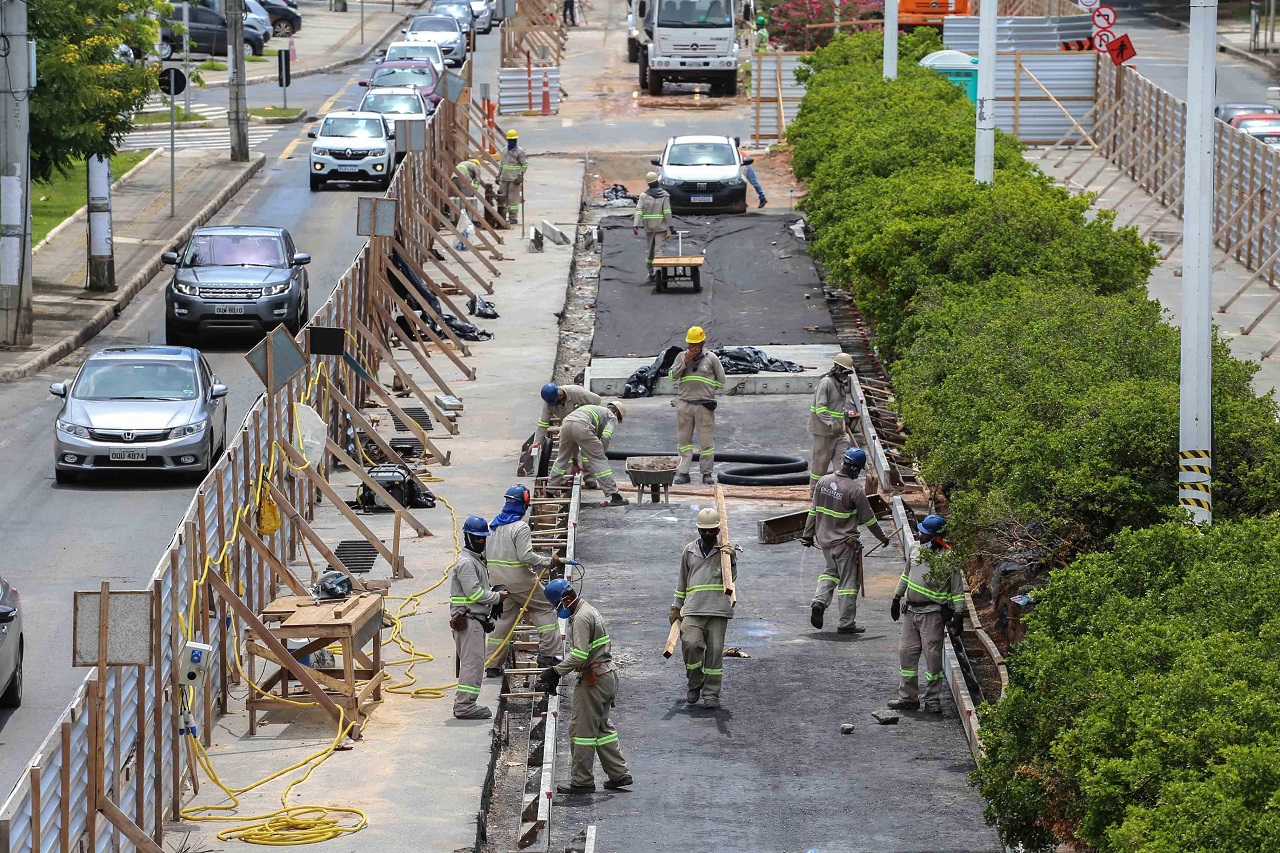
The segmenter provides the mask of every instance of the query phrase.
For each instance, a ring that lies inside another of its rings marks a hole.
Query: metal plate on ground
[[[342,540],[334,550],[335,554],[344,565],[353,573],[366,573],[370,572],[379,555],[376,549],[366,540]]]
[[[433,429],[433,424],[432,419],[423,407],[402,407],[404,412],[425,431],[429,431]],[[409,430],[407,426],[396,413],[392,413],[392,419],[396,430],[400,432],[408,432]]]

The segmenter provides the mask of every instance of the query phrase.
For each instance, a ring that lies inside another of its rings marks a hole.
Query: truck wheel
[[[639,61],[640,55],[640,46],[636,39],[632,38],[628,38],[627,47],[627,58],[628,62],[635,63]]]
[[[651,71],[648,75],[648,91],[651,96],[661,96],[663,89],[663,78],[661,74]]]
[[[727,76],[723,85],[724,94],[730,97],[737,96],[739,87],[737,74],[734,72]]]
[[[648,85],[648,71],[646,59],[641,56],[638,60],[638,70],[639,86],[642,91],[646,89]]]

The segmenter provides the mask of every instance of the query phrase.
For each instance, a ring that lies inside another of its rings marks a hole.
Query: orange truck
[[[971,0],[899,0],[899,22],[901,27],[928,26],[939,28],[943,27],[943,17],[950,15],[971,15]]]

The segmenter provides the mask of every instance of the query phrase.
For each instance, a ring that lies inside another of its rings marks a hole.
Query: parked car
[[[1233,116],[1229,122],[1231,126],[1248,133],[1258,130],[1275,127],[1280,127],[1280,114],[1254,113],[1246,113]]]
[[[468,45],[461,26],[457,19],[449,16],[432,14],[416,16],[402,32],[406,40],[426,42],[438,45],[447,64],[459,66],[467,59]]]
[[[270,16],[265,7],[257,0],[244,0],[245,17],[246,25],[251,19],[256,29],[264,32],[264,44],[269,43],[273,34],[273,29]]]
[[[407,61],[430,62],[439,77],[444,71],[444,58],[439,45],[427,42],[421,42],[402,41],[390,44],[383,56],[382,61]]]
[[[212,9],[192,4],[189,13],[190,25],[188,35],[192,51],[213,56],[222,56],[226,54],[228,43],[228,26],[225,16]],[[167,26],[162,26],[161,31],[160,56],[161,60],[169,60],[182,49],[182,39]],[[243,39],[243,49],[246,54],[262,55],[264,48],[264,38],[251,28],[245,27]]]
[[[458,2],[438,2],[434,3],[431,10],[432,14],[451,17],[458,21],[464,36],[470,37],[473,29],[479,29],[470,3],[465,0],[458,0]]]
[[[108,347],[89,355],[72,381],[52,383],[49,392],[65,400],[55,419],[55,476],[58,483],[72,483],[79,474],[115,470],[146,470],[205,474],[225,449],[227,437],[227,387],[220,383],[199,351],[181,346]]]
[[[470,0],[469,4],[472,12],[475,26],[478,32],[486,35],[492,31],[494,24],[494,5],[492,0]]]
[[[1230,122],[1234,117],[1245,114],[1280,114],[1280,108],[1265,103],[1225,103],[1217,106],[1214,111],[1214,117],[1223,121]]]
[[[433,104],[438,103],[439,97],[435,92],[439,77],[432,63],[428,61],[390,61],[381,63],[374,67],[369,78],[359,81],[359,86],[367,88],[377,88],[411,86],[418,88],[431,97]]]
[[[340,111],[326,115],[319,129],[308,132],[308,137],[314,140],[310,156],[310,187],[312,191],[320,190],[329,180],[350,181],[373,181],[385,188],[390,185],[394,154],[394,133],[378,112]]]
[[[258,226],[221,226],[197,228],[181,252],[166,252],[162,257],[164,263],[176,267],[166,291],[166,341],[173,346],[194,337],[198,343],[207,333],[219,331],[250,331],[263,334],[281,323],[296,334],[309,314],[307,265],[311,255],[298,252],[287,229]]]
[[[732,138],[718,136],[683,136],[670,138],[661,156],[650,161],[659,168],[660,183],[670,194],[673,213],[741,213],[746,211],[746,183],[742,171],[743,166],[753,164],[753,158],[742,158]]]
[[[398,137],[404,132],[400,122],[408,120],[424,120],[432,114],[436,107],[436,101],[431,100],[432,96],[413,86],[371,88],[363,97],[357,109],[362,112],[376,112],[381,114]],[[395,155],[397,163],[401,160],[403,155],[399,151]]]
[[[258,0],[269,15],[274,35],[280,38],[288,38],[302,29],[302,17],[295,4],[288,4],[281,0]]]
[[[1259,140],[1270,147],[1276,148],[1280,148],[1280,126],[1264,128],[1249,132],[1250,135]]]
[[[0,707],[17,708],[22,704],[24,640],[20,598],[18,591],[0,576],[0,685],[5,685],[0,693]]]

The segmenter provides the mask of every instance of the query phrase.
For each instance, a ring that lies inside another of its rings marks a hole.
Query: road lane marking
[[[342,98],[355,82],[356,78],[352,77],[332,96],[323,104],[317,114],[321,119],[330,111],[340,98]],[[307,139],[306,134],[302,133],[287,145],[278,159],[282,161],[290,158],[294,152]],[[356,72],[363,75],[363,69]]]

